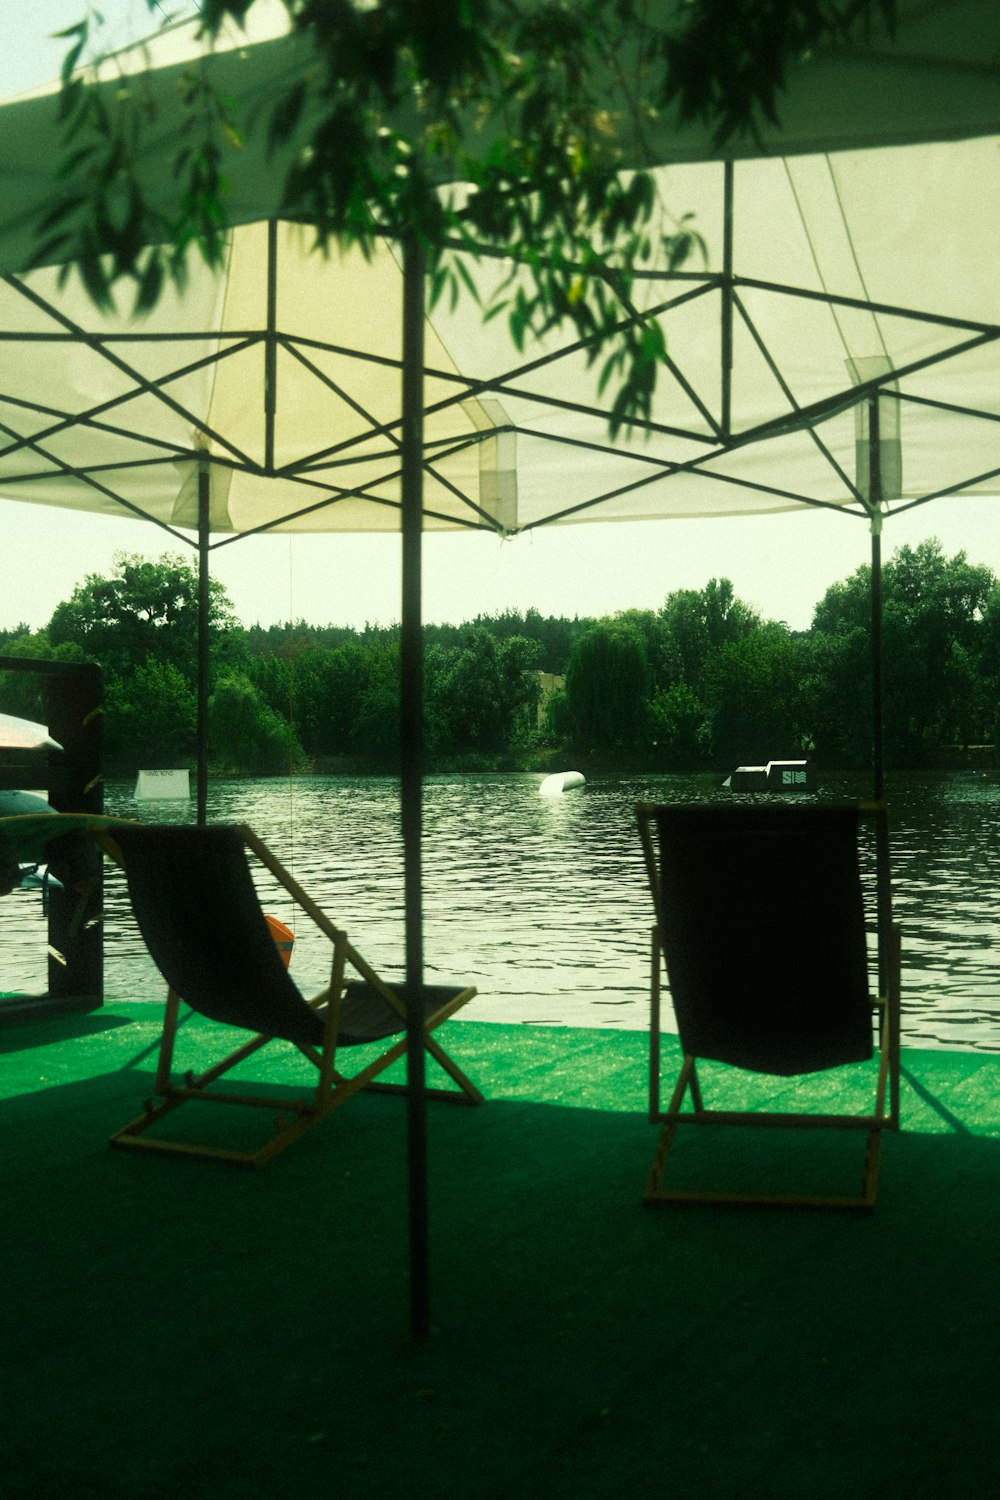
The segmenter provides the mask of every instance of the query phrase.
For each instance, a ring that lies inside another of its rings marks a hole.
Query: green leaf
[[[303,112],[307,93],[305,83],[300,81],[281,97],[272,112],[268,123],[267,136],[268,149],[272,151],[293,135]]]
[[[54,34],[56,39],[62,39],[75,37],[76,41],[66,54],[62,63],[60,76],[63,89],[68,87],[73,73],[87,43],[89,34],[89,23],[85,18],[75,25]]]
[[[448,271],[439,265],[433,273],[429,293],[429,306],[432,310],[437,304],[446,284],[450,279]]]
[[[483,320],[486,324],[491,321],[506,309],[509,305],[509,300],[505,299],[493,304],[485,311]]]
[[[135,311],[140,314],[150,311],[158,302],[164,282],[164,267],[159,252],[154,250],[148,257],[140,277],[135,302]]]
[[[482,306],[480,294],[463,259],[456,259],[455,266],[457,272],[477,306]]]
[[[111,310],[114,304],[108,280],[99,255],[84,252],[76,257],[76,268],[91,299],[100,310]]]

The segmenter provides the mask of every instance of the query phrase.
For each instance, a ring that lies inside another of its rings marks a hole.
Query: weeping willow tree
[[[566,699],[572,738],[577,747],[587,752],[637,748],[643,745],[647,730],[652,680],[644,642],[638,631],[626,623],[614,620],[599,622],[583,634],[573,647],[566,671]]]

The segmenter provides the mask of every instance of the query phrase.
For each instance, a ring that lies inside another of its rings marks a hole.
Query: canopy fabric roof
[[[606,402],[585,349],[551,341],[516,358],[502,317],[486,325],[471,300],[433,309],[426,325],[425,526],[488,527],[504,533],[555,521],[721,515],[825,504],[865,513],[858,438],[866,391],[880,388],[883,467],[889,508],[948,493],[996,490],[1000,459],[996,340],[1000,335],[1000,287],[993,264],[1000,233],[1000,137],[965,142],[735,163],[733,170],[732,274],[724,272],[726,169],[716,162],[663,168],[658,174],[664,214],[694,212],[710,258],[679,274],[653,273],[638,288],[639,311],[659,310],[673,364],[660,378],[650,428],[609,440]],[[59,289],[55,270],[5,277],[0,288],[0,487],[9,498],[103,512],[131,511],[180,528],[195,527],[198,455],[212,460],[212,532],[390,530],[398,527],[402,276],[389,247],[368,262],[358,253],[315,255],[300,228],[259,224],[234,231],[224,276],[196,267],[182,299],[170,292],[142,322],[100,314],[73,281]],[[472,269],[483,286],[505,269],[486,259]]]
[[[426,528],[483,527],[506,533],[554,522],[744,513],[829,504],[867,516],[866,399],[879,390],[882,476],[889,509],[949,493],[995,490],[1000,467],[995,339],[1000,335],[1000,287],[992,270],[1000,223],[1000,135],[1000,73],[1000,7],[982,0],[902,0],[896,39],[873,33],[866,47],[821,54],[795,72],[781,106],[782,124],[761,142],[736,142],[731,181],[704,131],[663,119],[650,137],[625,142],[631,158],[673,162],[656,169],[664,227],[692,212],[708,253],[673,275],[655,266],[622,316],[656,315],[663,323],[673,364],[661,377],[649,428],[608,439],[607,402],[585,349],[552,341],[516,357],[502,317],[486,325],[470,299],[432,309],[426,324],[424,517]],[[99,314],[72,278],[60,288],[56,268],[22,273],[60,149],[53,93],[45,91],[0,107],[0,270],[0,492],[29,502],[146,516],[175,528],[196,526],[198,463],[211,464],[211,531],[396,530],[400,500],[401,271],[389,246],[367,263],[356,253],[315,255],[304,230],[266,223],[279,203],[283,161],[264,162],[257,131],[233,164],[228,210],[237,226],[223,275],[195,265],[183,299],[169,291],[145,320]],[[303,65],[301,42],[281,35],[284,7],[257,4],[251,12],[262,40],[239,46],[233,33],[210,65],[253,108],[264,105]],[[147,56],[163,111],[146,166],[168,202],[172,92],[179,61],[196,46],[191,26],[157,37]],[[470,268],[484,290],[507,268],[485,258]]]

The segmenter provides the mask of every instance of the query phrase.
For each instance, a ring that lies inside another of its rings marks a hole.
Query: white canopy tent
[[[45,93],[0,106],[0,273],[0,491],[27,502],[146,516],[179,533],[196,530],[203,558],[222,540],[259,531],[402,530],[404,542],[404,829],[407,839],[407,972],[412,987],[420,986],[419,547],[423,528],[485,528],[508,534],[547,524],[835,507],[873,524],[875,555],[882,520],[896,510],[952,494],[995,493],[1000,483],[1000,290],[994,268],[1000,217],[1000,76],[1000,9],[985,0],[901,0],[896,38],[873,34],[862,48],[818,54],[796,71],[779,106],[782,124],[718,160],[708,133],[664,117],[639,141],[625,140],[626,159],[655,166],[664,228],[691,212],[707,247],[707,264],[653,265],[621,317],[661,319],[671,357],[649,422],[610,440],[607,407],[585,349],[558,338],[515,358],[502,319],[485,324],[470,300],[426,310],[420,262],[387,246],[368,263],[355,253],[312,254],[306,230],[275,221],[286,156],[270,163],[252,142],[233,164],[228,208],[234,227],[223,275],[194,267],[183,299],[170,291],[144,321],[98,313],[72,280],[60,288],[57,268],[25,271],[59,151],[54,98]],[[229,91],[261,109],[303,65],[299,42],[272,34],[283,9],[254,6],[269,39],[221,50],[211,64]],[[194,46],[191,29],[176,28],[149,49],[162,115],[148,146],[148,172],[168,204],[174,62]],[[483,288],[507,269],[487,257],[470,269]]]

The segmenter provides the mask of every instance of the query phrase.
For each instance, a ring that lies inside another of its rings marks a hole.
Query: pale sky
[[[542,530],[504,542],[487,535],[430,535],[424,542],[424,616],[428,621],[457,623],[479,614],[534,607],[546,615],[601,615],[629,608],[659,608],[670,591],[702,587],[712,577],[729,577],[738,596],[767,616],[804,629],[825,589],[869,559],[869,540],[865,524],[850,516],[798,512],[758,518],[591,524]],[[243,623],[272,623],[301,618],[313,624],[389,624],[399,616],[399,545],[393,537],[334,536],[246,538],[213,554],[212,573],[224,584]],[[0,629],[24,622],[37,629],[90,573],[108,574],[119,551],[155,556],[180,548],[157,528],[134,520],[76,514],[0,498]],[[56,76],[67,44],[51,37],[86,14],[86,0],[0,0],[4,45],[0,58],[0,99]],[[936,502],[886,523],[884,554],[936,535],[949,555],[962,550],[1000,575],[1000,502],[980,497]],[[155,29],[147,0],[101,0],[99,8],[119,42]],[[162,0],[162,11],[180,15],[194,10],[191,0]]]

